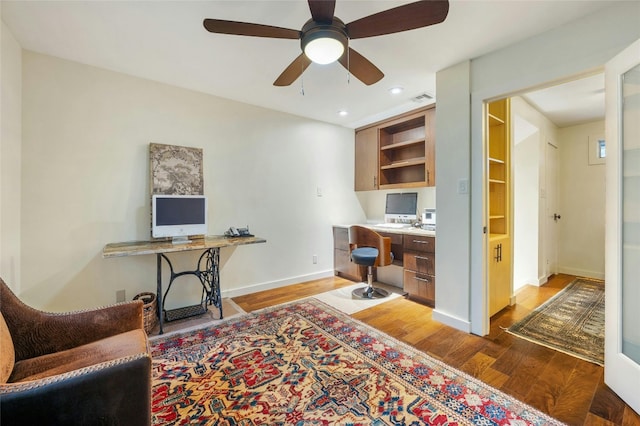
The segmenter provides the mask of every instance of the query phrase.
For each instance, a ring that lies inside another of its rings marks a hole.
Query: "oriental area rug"
[[[509,327],[508,332],[536,343],[600,365],[604,365],[604,282],[582,278],[578,278],[542,305],[521,320]]]
[[[152,342],[153,367],[152,420],[154,424],[188,425],[437,425],[560,425],[558,421],[469,376],[353,319],[316,299],[306,299],[252,313],[220,323],[216,326],[156,339]]]

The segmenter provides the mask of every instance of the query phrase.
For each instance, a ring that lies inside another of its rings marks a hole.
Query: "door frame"
[[[484,231],[488,221],[488,191],[485,184],[487,173],[485,130],[485,109],[487,104],[496,100],[518,96],[537,90],[577,80],[597,74],[601,74],[604,70],[604,65],[583,71],[560,79],[550,80],[527,87],[521,87],[516,90],[496,93],[495,88],[471,93],[471,158],[472,194],[482,194],[476,198],[472,196],[470,221],[471,227],[470,235],[471,239],[470,278],[470,329],[471,333],[482,336],[489,334],[490,328],[489,303],[488,266],[491,256],[489,251],[488,236]],[[481,256],[473,254],[478,252],[476,247],[481,247]]]
[[[550,275],[557,273],[558,267],[558,225],[557,221],[551,222],[551,215],[558,212],[558,192],[559,188],[558,183],[559,151],[558,143],[545,135],[545,195],[544,218],[544,224],[545,228],[542,235],[544,235],[542,243],[544,255],[543,260],[544,282],[547,281]],[[555,181],[550,183],[549,174],[549,154],[553,148],[555,151]],[[549,209],[550,192],[552,185],[555,197],[553,209]],[[552,264],[549,263],[552,250],[554,259]],[[551,245],[556,246],[551,250]],[[551,227],[555,228],[552,233]]]
[[[640,382],[640,365],[622,353],[622,311],[620,307],[622,302],[622,175],[621,117],[619,108],[621,91],[619,75],[640,64],[640,38],[609,61],[605,67],[606,112],[606,142],[607,146],[606,167],[606,206],[605,261],[605,353],[604,382],[632,408],[640,413],[640,394],[637,387]],[[635,303],[640,306],[640,301]]]

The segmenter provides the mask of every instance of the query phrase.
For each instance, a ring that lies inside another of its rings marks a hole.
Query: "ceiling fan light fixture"
[[[322,64],[329,64],[334,62],[340,58],[344,52],[344,45],[338,40],[329,36],[327,37],[321,37],[313,39],[306,44],[304,50],[306,56],[315,63]]]
[[[322,64],[329,64],[335,62],[344,54],[347,44],[348,38],[345,29],[344,23],[335,16],[331,23],[319,23],[312,20],[307,21],[302,30],[301,43],[301,48],[308,59],[315,63]]]

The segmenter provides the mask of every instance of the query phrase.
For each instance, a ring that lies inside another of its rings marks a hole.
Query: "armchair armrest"
[[[63,313],[54,313],[44,312],[33,308],[21,302],[2,280],[0,284],[0,296],[2,312],[11,334],[15,349],[15,357],[17,361],[68,349],[124,332],[143,327],[143,302],[139,300],[121,303],[106,307]]]
[[[151,357],[145,353],[122,358],[39,380],[0,385],[0,416],[3,426],[33,424],[54,424],[75,425],[98,424],[121,424],[124,418],[127,425],[146,426],[150,424],[151,390]]]

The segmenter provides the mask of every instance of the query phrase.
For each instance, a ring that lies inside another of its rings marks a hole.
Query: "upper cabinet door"
[[[425,153],[426,183],[428,187],[433,187],[436,185],[435,166],[435,123],[436,109],[432,108],[426,112],[425,123],[426,128]]]
[[[640,413],[640,309],[640,40],[638,40],[606,64],[605,73],[606,115],[606,216],[605,351],[605,381],[631,408]]]
[[[377,127],[371,127],[356,132],[355,137],[355,191],[365,191],[378,189],[378,131]]]

